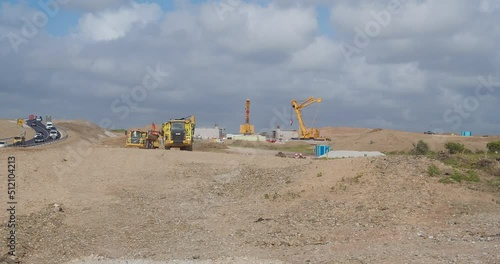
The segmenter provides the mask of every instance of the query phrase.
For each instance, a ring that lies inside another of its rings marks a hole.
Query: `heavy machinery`
[[[145,131],[140,129],[135,129],[127,131],[127,135],[126,146],[131,147],[136,147],[141,148],[152,149],[159,148],[160,144],[160,132],[155,130],[154,125],[152,130]]]
[[[135,147],[142,148],[144,145],[145,139],[147,135],[147,132],[139,129],[128,130],[127,135],[126,146],[129,147]]]
[[[23,145],[25,144],[25,138],[24,136],[18,137],[20,136],[17,136],[13,138],[13,144],[14,146]]]
[[[250,99],[248,99],[246,100],[245,117],[245,124],[241,125],[240,126],[240,133],[244,135],[253,135],[254,133],[254,126],[250,124]]]
[[[321,139],[319,130],[315,128],[306,128],[302,118],[301,111],[303,108],[308,106],[314,103],[320,103],[322,102],[322,98],[313,99],[315,97],[311,97],[299,104],[296,99],[292,100],[292,106],[299,122],[299,130],[298,139],[303,140],[329,141],[331,140],[328,138],[322,138]]]
[[[161,136],[163,137],[163,141],[165,149],[169,150],[173,147],[182,150],[193,151],[193,140],[195,128],[195,116],[191,115],[190,117],[186,117],[178,119],[172,119],[167,122],[162,124]]]

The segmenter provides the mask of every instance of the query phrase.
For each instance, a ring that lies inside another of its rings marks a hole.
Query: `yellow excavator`
[[[330,141],[332,139],[328,138],[324,138],[320,137],[320,133],[318,129],[314,128],[306,128],[301,114],[301,110],[306,107],[314,103],[321,103],[323,98],[319,98],[315,99],[314,97],[311,97],[301,103],[298,103],[296,99],[292,100],[292,106],[299,122],[299,140],[303,140]]]

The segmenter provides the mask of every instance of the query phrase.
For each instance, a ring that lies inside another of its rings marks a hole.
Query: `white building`
[[[194,138],[199,139],[218,139],[222,137],[222,129],[216,126],[217,127],[209,128],[195,128]]]
[[[274,139],[276,141],[285,141],[290,140],[293,138],[298,138],[298,131],[296,130],[285,130],[278,129],[271,131],[271,133],[270,138]]]

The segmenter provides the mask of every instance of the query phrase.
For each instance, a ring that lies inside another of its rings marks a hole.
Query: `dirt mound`
[[[433,151],[440,151],[445,150],[444,145],[447,142],[459,142],[465,145],[465,147],[473,151],[480,150],[486,150],[486,144],[491,141],[500,140],[500,136],[492,137],[472,136],[474,137],[464,137],[453,135],[429,135],[421,133],[409,132],[376,128],[377,129],[347,128],[324,128],[320,130],[321,136],[329,137],[332,139],[331,146],[332,150],[376,151],[389,152],[408,151],[413,148],[413,144],[421,140],[425,141]]]
[[[66,131],[70,137],[76,137],[79,139],[89,141],[93,143],[99,143],[103,139],[111,137],[112,133],[106,130],[91,122],[83,120],[54,120],[55,127],[60,127]]]
[[[125,148],[126,146],[126,142],[127,138],[125,135],[121,135],[111,138],[103,139],[102,141],[102,145],[106,147],[116,147]]]
[[[194,151],[211,151],[224,150],[229,148],[223,143],[214,142],[213,140],[205,140],[203,141],[194,141],[193,148]]]

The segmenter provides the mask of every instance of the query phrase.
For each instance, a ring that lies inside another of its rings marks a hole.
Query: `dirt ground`
[[[500,140],[500,136],[489,135],[491,136],[480,135],[469,137],[463,137],[455,135],[428,135],[423,133],[419,133],[381,129],[351,128],[325,128],[320,130],[321,135],[332,139],[331,148],[337,150],[375,151],[389,152],[404,151],[409,151],[417,141],[422,140],[428,143],[432,151],[443,151],[445,142],[459,142],[465,145],[465,147],[473,151],[480,150],[486,150],[486,144],[491,141]]]
[[[80,121],[60,121],[56,126],[66,128],[69,138],[59,144],[31,149],[0,149],[1,178],[6,179],[7,156],[16,157],[16,225],[18,259],[23,263],[305,263],[500,263],[500,192],[483,188],[479,183],[442,184],[425,172],[432,163],[444,171],[452,169],[426,157],[407,156],[326,160],[283,158],[255,150],[237,151],[214,145],[204,146],[193,151],[129,149],[123,147],[124,141],[89,123]],[[6,210],[2,210],[0,232],[4,237],[8,235]],[[0,203],[7,207],[7,180],[0,187]],[[7,247],[2,246],[0,262],[6,261]],[[366,142],[362,135],[368,131],[346,136],[359,138],[359,142]]]
[[[17,125],[16,120],[14,120],[0,119],[0,139],[8,138],[16,136],[20,136],[22,132],[21,128]],[[26,136],[25,134],[26,139],[30,139],[34,137],[35,133],[33,129],[31,129],[28,125],[24,125],[24,131],[26,132]]]

